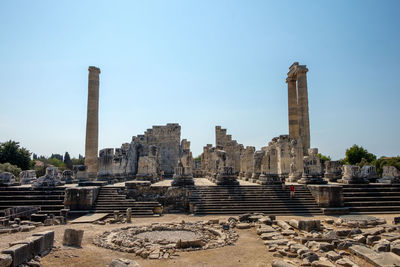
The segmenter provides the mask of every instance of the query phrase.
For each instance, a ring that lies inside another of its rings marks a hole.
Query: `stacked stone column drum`
[[[289,121],[289,136],[295,139],[300,139],[303,146],[304,155],[306,155],[310,146],[310,131],[309,120],[308,97],[307,79],[306,74],[308,70],[305,65],[300,65],[297,61],[291,65],[289,69],[287,81],[288,85],[288,99]],[[296,86],[296,81],[297,83],[297,89]]]
[[[86,132],[85,155],[85,163],[88,167],[88,175],[89,179],[94,179],[97,177],[98,161],[98,119],[99,97],[99,79],[100,69],[91,65],[89,68],[88,95],[87,117]]]

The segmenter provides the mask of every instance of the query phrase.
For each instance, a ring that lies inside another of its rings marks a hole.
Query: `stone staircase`
[[[161,204],[155,201],[138,202],[132,199],[126,198],[126,194],[124,192],[124,187],[112,186],[102,186],[100,190],[93,212],[98,213],[113,213],[114,211],[118,211],[122,213],[126,213],[127,208],[132,208],[132,216],[150,216],[154,215],[154,209],[161,206]]]
[[[370,183],[372,184],[350,185],[344,185],[343,187],[344,205],[349,208],[349,211],[355,213],[400,213],[400,184],[393,185],[387,184],[376,184]]]
[[[0,187],[0,210],[3,210],[7,208],[22,206],[27,206],[40,207],[39,214],[53,214],[59,216],[60,214],[60,210],[64,208],[64,187],[59,187],[52,189],[33,189],[30,187]]]
[[[295,185],[296,197],[290,200],[290,193],[288,185],[283,192],[281,185],[248,185],[246,186],[198,186],[193,189],[190,199],[190,203],[193,207],[193,211],[195,215],[217,214],[224,215],[249,213],[252,212],[261,212],[265,214],[276,215],[307,214],[322,214],[321,210],[317,205],[314,199],[306,186],[299,185]]]

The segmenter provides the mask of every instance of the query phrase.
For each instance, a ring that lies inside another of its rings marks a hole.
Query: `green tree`
[[[346,156],[343,163],[348,164],[355,165],[361,163],[363,160],[363,164],[372,163],[375,159],[376,161],[376,157],[374,154],[370,153],[365,149],[361,146],[354,144],[353,146],[346,150]]]
[[[374,162],[375,168],[376,166],[377,173],[381,176],[383,172],[383,166],[395,166],[399,171],[400,169],[400,156],[396,156],[398,157],[381,157]]]
[[[64,156],[64,162],[66,166],[66,168],[70,169],[71,171],[73,167],[73,163],[68,152],[66,152]]]
[[[19,142],[16,142],[11,140],[4,143],[0,143],[0,163],[9,163],[17,166],[23,170],[27,170],[31,167],[32,163],[30,158],[31,154],[28,150],[22,147],[20,147]]]
[[[49,165],[52,165],[59,168],[60,170],[64,170],[66,167],[65,163],[62,161],[56,158],[49,158],[46,163]]]
[[[84,159],[83,157],[79,157],[79,159],[75,158],[72,158],[71,160],[73,165],[84,165]]]
[[[323,164],[325,161],[331,161],[331,157],[329,156],[322,155],[321,153],[318,153],[318,157],[322,160]]]
[[[5,164],[0,164],[0,172],[8,172],[12,173],[17,179],[19,176],[19,174],[22,170],[18,166],[10,164],[11,163],[3,163]]]

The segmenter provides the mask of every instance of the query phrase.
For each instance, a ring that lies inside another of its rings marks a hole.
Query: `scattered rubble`
[[[273,261],[272,266],[282,267],[299,266],[329,267],[332,266],[346,266],[353,267],[357,266],[355,256],[364,260],[375,266],[400,266],[400,236],[399,229],[387,224],[385,220],[371,216],[359,215],[355,216],[351,215],[342,216],[336,220],[329,219],[323,220],[310,219],[304,220],[298,220],[292,219],[287,221],[268,218],[262,214],[258,213],[256,214],[246,214],[239,216],[240,225],[247,225],[254,226],[258,235],[270,252],[274,252],[273,256],[281,259]]]

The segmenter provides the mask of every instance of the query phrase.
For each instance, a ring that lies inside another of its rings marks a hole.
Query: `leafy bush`
[[[376,167],[377,173],[381,176],[383,172],[383,166],[395,166],[399,171],[400,169],[400,156],[396,156],[398,157],[381,157],[375,161],[374,162],[374,166]]]
[[[371,163],[375,160],[376,160],[376,156],[374,154],[370,153],[365,149],[362,146],[354,145],[353,146],[346,150],[346,158],[342,161],[346,164],[354,165],[359,164],[362,162],[363,165]]]
[[[0,163],[9,163],[17,166],[23,170],[29,170],[32,165],[31,158],[30,160],[31,153],[27,149],[20,147],[19,142],[16,142],[11,140],[3,143],[0,143]]]
[[[3,163],[5,164],[0,164],[0,172],[8,172],[12,173],[17,179],[19,177],[19,173],[23,170],[22,169],[15,165],[13,165],[9,163]]]
[[[323,164],[325,161],[331,161],[331,157],[329,156],[322,155],[321,153],[318,153],[318,157],[322,160]]]

